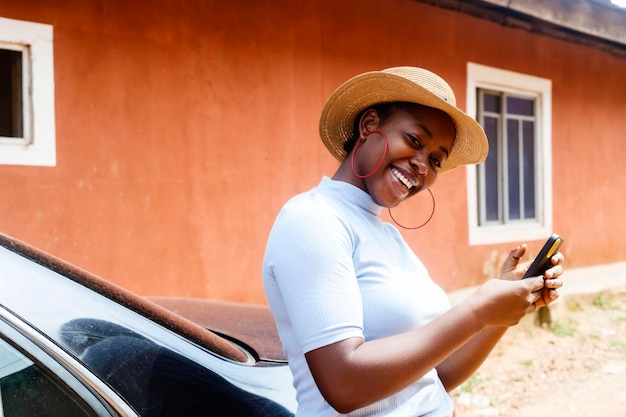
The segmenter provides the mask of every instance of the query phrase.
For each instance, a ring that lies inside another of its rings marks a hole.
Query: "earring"
[[[359,139],[356,144],[352,152],[351,161],[351,166],[353,174],[357,177],[363,179],[367,178],[373,175],[379,169],[383,162],[387,153],[388,147],[388,141],[386,136],[383,131],[377,130],[373,130],[366,133],[365,136],[366,137],[373,133],[379,133],[383,137],[384,141],[384,149],[382,157],[376,167],[372,171],[365,175],[361,175],[356,172],[355,165],[355,156],[357,152],[358,147],[365,139]]]
[[[396,220],[393,216],[389,207],[388,209],[389,215],[395,224],[404,229],[411,230],[419,229],[420,228],[426,225],[432,218],[434,214],[435,210],[435,201],[434,196],[429,187],[428,189],[427,189],[430,194],[432,201],[432,210],[429,217],[428,218],[425,222],[418,226],[414,227],[410,227],[404,226],[396,221]]]

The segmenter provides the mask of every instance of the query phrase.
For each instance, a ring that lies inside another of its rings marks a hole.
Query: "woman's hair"
[[[366,111],[373,109],[377,112],[379,118],[380,124],[384,124],[389,117],[394,113],[398,111],[404,111],[408,113],[411,113],[424,106],[419,104],[407,102],[392,102],[388,103],[384,103],[369,107],[360,112],[354,120],[352,137],[342,145],[346,153],[346,155],[350,153],[354,147],[359,137],[359,126],[361,118]]]

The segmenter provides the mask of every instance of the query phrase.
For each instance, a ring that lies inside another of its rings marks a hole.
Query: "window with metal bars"
[[[480,165],[467,167],[467,183],[469,244],[475,245],[545,239],[552,231],[552,144],[551,133],[552,83],[549,79],[468,62],[467,87],[467,110],[483,127],[487,135],[490,149],[486,161]]]
[[[490,147],[489,155],[485,163],[478,166],[478,190],[479,196],[478,225],[508,224],[519,222],[538,222],[537,197],[536,151],[537,146],[535,98],[517,96],[509,93],[480,89],[478,93],[478,115],[479,121],[486,131]]]

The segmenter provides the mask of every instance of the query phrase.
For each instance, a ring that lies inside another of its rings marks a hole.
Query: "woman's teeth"
[[[396,169],[392,167],[392,172],[397,179],[409,190],[411,190],[414,186],[414,185],[409,179]]]

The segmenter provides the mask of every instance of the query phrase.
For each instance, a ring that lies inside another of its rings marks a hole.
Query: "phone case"
[[[542,276],[545,272],[548,269],[552,266],[551,257],[557,253],[563,242],[563,240],[557,233],[553,233],[548,239],[540,251],[523,277],[524,278],[528,278],[538,276]]]

